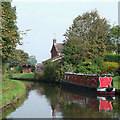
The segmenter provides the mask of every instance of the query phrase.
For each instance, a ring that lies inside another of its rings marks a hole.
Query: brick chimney
[[[53,44],[56,43],[56,38],[53,39]]]

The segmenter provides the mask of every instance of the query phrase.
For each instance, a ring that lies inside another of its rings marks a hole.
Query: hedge
[[[103,62],[103,71],[104,71],[108,72],[112,74],[116,74],[117,70],[119,66],[119,64],[115,62]]]
[[[112,54],[108,53],[110,54],[105,54],[104,57],[104,62],[115,62],[120,63],[119,60],[120,62],[120,55],[118,54]]]

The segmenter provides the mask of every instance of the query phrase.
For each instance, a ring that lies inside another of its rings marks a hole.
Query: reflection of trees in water
[[[39,83],[41,84],[36,84],[37,91],[41,96],[41,94],[46,96],[47,100],[50,102],[51,108],[53,112],[52,111],[52,116],[56,116],[56,112],[60,112],[60,105],[61,101],[60,96],[61,98],[60,90],[60,86],[59,86],[55,84],[51,84],[45,83],[47,84],[43,83]]]
[[[62,88],[61,90],[60,86],[46,83],[34,83],[34,85],[32,89],[36,89],[38,94],[41,95],[39,96],[45,95],[46,98],[50,103],[52,111],[52,116],[54,117],[59,113],[61,112],[63,117],[66,118],[106,118],[115,117],[115,116],[117,112],[117,116],[120,115],[120,111],[119,113],[117,108],[118,103],[116,102],[120,101],[120,98],[114,100],[114,108],[112,112],[108,112],[103,110],[102,109],[100,113],[99,110],[99,103],[97,99],[97,96],[92,94],[91,96],[88,91],[87,95],[86,93],[82,91],[83,92],[78,91],[80,92],[73,91],[72,89],[68,89],[66,90]],[[66,97],[67,96],[69,97]]]
[[[80,92],[79,94],[74,92],[73,90],[73,92],[69,90],[62,89],[62,93],[63,99],[61,106],[61,110],[63,114],[64,117],[68,118],[72,117],[85,118],[118,118],[119,114],[120,116],[120,96],[118,99],[117,96],[115,100],[113,100],[109,99],[105,100],[102,101],[102,99],[97,99],[97,96],[96,95],[92,95],[92,96],[88,94],[83,93],[85,92]],[[100,100],[101,101],[105,104],[100,104]],[[101,110],[100,105],[102,105],[102,109]],[[113,108],[110,107],[112,106]],[[117,107],[118,105],[119,107]]]
[[[41,83],[42,84],[37,85],[39,84],[36,85],[38,92],[39,93],[46,96],[47,100],[50,102],[51,108],[53,112],[52,111],[52,116],[56,116],[57,111],[58,112],[62,112],[63,117],[66,118],[109,118],[113,116],[112,112],[104,112],[106,111],[99,112],[99,103],[96,95],[89,95],[89,91],[86,95],[84,92],[78,93],[72,90],[69,90],[65,91],[65,90],[60,88],[60,86],[51,84],[47,84]],[[65,96],[69,96],[69,100],[65,98]]]
[[[30,90],[34,89],[34,85],[35,87],[34,82],[30,82],[24,81],[23,83],[25,84],[26,90],[26,100],[28,98],[29,92]]]
[[[98,109],[99,105],[98,107],[98,102],[95,96],[94,97],[86,96],[84,93],[80,95],[81,94],[77,95],[79,94],[75,94],[75,92],[71,93],[73,92],[64,91],[63,89],[62,93],[63,99],[61,106],[61,110],[63,114],[64,118],[108,118],[111,116],[108,114],[103,112],[99,112]]]
[[[119,97],[117,96],[113,103],[113,108],[114,106],[113,110],[114,108],[113,115],[113,116],[120,119],[120,95]]]

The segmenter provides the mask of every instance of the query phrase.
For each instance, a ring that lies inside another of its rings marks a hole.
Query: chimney
[[[56,38],[53,39],[53,44],[56,43]]]

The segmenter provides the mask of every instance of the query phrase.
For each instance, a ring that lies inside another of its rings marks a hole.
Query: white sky
[[[73,20],[79,15],[81,15],[86,12],[92,10],[97,9],[100,16],[104,17],[108,20],[111,25],[116,24],[114,25],[118,24],[118,0],[88,0],[84,0],[84,3],[83,0],[13,0],[12,4],[14,5],[12,6],[16,6],[17,18],[17,24],[20,30],[32,29],[28,32],[27,36],[23,37],[23,43],[25,43],[21,46],[18,46],[18,49],[22,49],[30,55],[35,55],[37,59],[38,62],[41,62],[45,60],[50,58],[50,51],[52,46],[53,40],[54,36],[55,38],[56,36],[57,42],[62,42],[64,39],[63,35],[66,31],[72,24]]]

